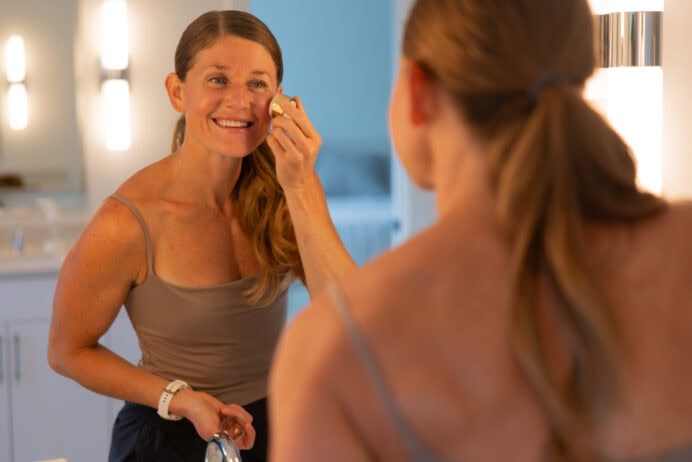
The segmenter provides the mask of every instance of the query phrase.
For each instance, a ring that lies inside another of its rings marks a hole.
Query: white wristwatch
[[[174,380],[166,385],[160,397],[158,405],[158,415],[166,420],[175,421],[182,419],[182,416],[171,414],[168,411],[170,402],[175,394],[182,389],[191,389],[191,387],[185,382],[181,380]]]

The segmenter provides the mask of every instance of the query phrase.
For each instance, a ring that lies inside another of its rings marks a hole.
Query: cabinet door
[[[0,461],[11,461],[11,429],[10,425],[11,415],[9,388],[10,384],[9,351],[9,341],[8,328],[2,323],[0,323]]]
[[[75,382],[59,375],[49,367],[46,356],[49,324],[46,320],[10,324],[10,360],[12,372],[10,376],[14,446],[14,461],[24,462],[63,457],[71,462],[106,460],[110,441],[107,406],[107,399],[84,388]]]

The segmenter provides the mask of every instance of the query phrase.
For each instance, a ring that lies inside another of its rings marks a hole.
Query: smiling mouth
[[[251,122],[234,120],[218,119],[213,119],[216,124],[222,127],[227,128],[249,128],[254,124]]]

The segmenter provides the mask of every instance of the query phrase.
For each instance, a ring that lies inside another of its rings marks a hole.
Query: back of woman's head
[[[547,71],[559,71],[575,86],[582,85],[594,70],[595,55],[592,40],[592,18],[585,0],[419,0],[413,7],[404,33],[403,54],[420,63],[456,98],[465,116],[473,123],[481,127],[486,124],[504,102],[501,97],[524,96],[524,103],[528,103],[531,85]],[[495,101],[480,101],[481,96],[494,97]]]
[[[665,206],[661,200],[636,188],[635,164],[625,143],[583,97],[582,88],[594,69],[593,17],[585,0],[418,0],[412,9],[404,32],[403,55],[421,65],[431,79],[453,98],[462,117],[488,147],[489,181],[496,197],[497,215],[511,245],[513,274],[513,337],[516,357],[526,379],[543,408],[551,431],[550,456],[567,460],[597,460],[597,452],[590,444],[594,422],[618,389],[619,342],[617,330],[593,269],[588,262],[583,230],[586,222],[627,223],[657,213]],[[570,374],[566,385],[561,384],[539,320],[544,318],[547,309],[563,345]],[[543,303],[539,295],[538,279],[547,278],[550,303]]]

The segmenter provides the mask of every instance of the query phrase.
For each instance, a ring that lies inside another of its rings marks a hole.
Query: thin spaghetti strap
[[[330,283],[326,288],[347,333],[379,397],[396,428],[403,438],[403,442],[412,461],[420,462],[429,461],[436,461],[437,457],[430,453],[427,448],[423,446],[415,436],[400,413],[374,357],[350,312],[342,291],[336,283]]]
[[[145,237],[146,250],[147,262],[147,268],[148,274],[153,274],[153,257],[150,234],[147,226],[142,215],[137,209],[129,200],[118,194],[113,194],[109,196],[117,200],[118,200],[130,209],[130,210],[140,223],[143,229]]]

